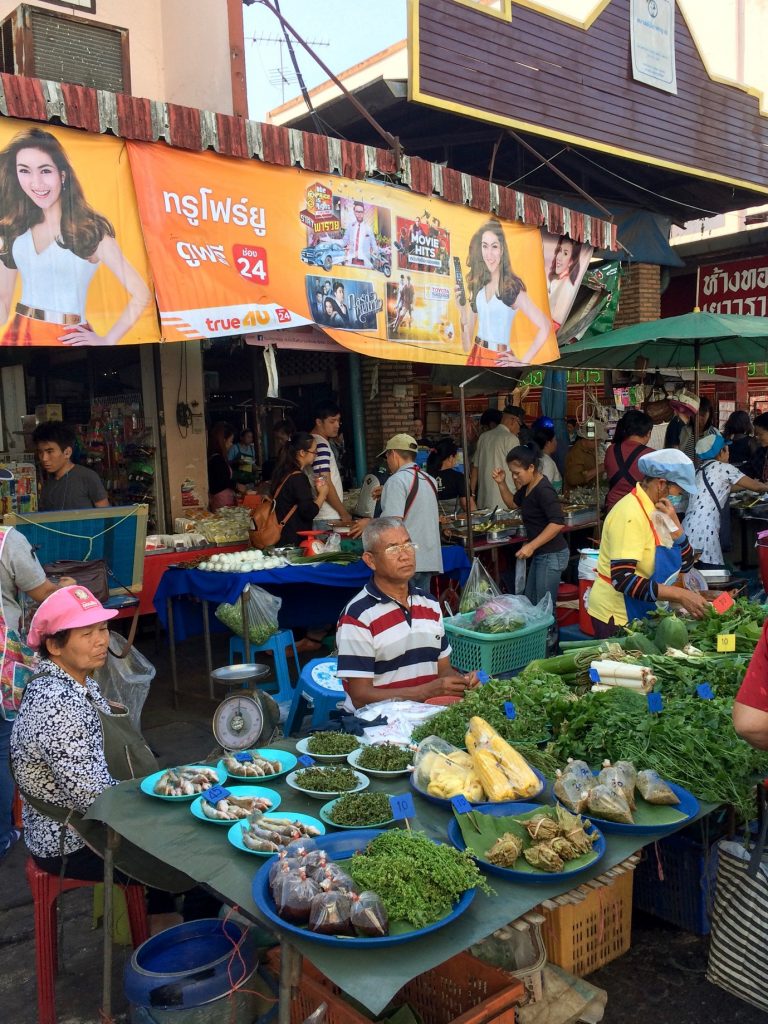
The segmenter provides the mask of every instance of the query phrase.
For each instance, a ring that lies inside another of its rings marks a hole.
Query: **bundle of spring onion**
[[[656,677],[651,668],[631,662],[606,659],[592,661],[590,665],[590,678],[595,685],[593,689],[605,689],[611,687],[621,687],[646,693],[651,691],[656,684]]]

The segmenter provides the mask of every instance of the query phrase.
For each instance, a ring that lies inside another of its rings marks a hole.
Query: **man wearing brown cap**
[[[497,469],[504,469],[506,483],[511,493],[515,492],[516,488],[510,474],[506,458],[509,451],[520,444],[519,433],[524,424],[525,412],[520,406],[506,405],[503,410],[500,424],[479,437],[473,460],[470,478],[470,490],[474,497],[478,508],[493,508],[498,502],[499,491],[491,473]]]
[[[428,592],[432,575],[443,571],[436,484],[429,475],[416,465],[415,461],[418,444],[413,436],[403,433],[390,438],[380,456],[385,456],[390,475],[383,487],[381,494],[381,516],[401,518],[416,548],[416,572],[413,578],[413,585]],[[360,535],[371,519],[356,520],[352,532],[353,537]]]

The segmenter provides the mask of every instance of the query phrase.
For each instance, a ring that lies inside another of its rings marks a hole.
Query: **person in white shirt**
[[[331,400],[318,404],[315,410],[312,432],[317,444],[312,470],[314,477],[326,480],[328,484],[328,492],[326,498],[319,511],[318,520],[339,520],[345,523],[351,522],[351,516],[343,504],[343,485],[335,454],[329,440],[338,437],[341,423],[340,408]]]
[[[562,490],[562,476],[553,456],[557,448],[557,439],[553,428],[541,426],[533,430],[533,440],[540,450],[539,470],[544,477],[550,481],[556,493],[560,494]]]
[[[501,422],[494,428],[479,436],[473,460],[470,477],[470,488],[471,496],[476,499],[477,508],[493,508],[498,502],[498,487],[492,476],[494,469],[504,469],[505,481],[512,494],[516,488],[509,471],[506,459],[508,452],[519,445],[519,432],[524,420],[524,411],[518,406],[506,405],[502,413]]]
[[[347,226],[344,237],[344,244],[346,248],[346,264],[371,269],[373,265],[373,257],[378,254],[379,250],[373,230],[365,220],[365,204],[356,200],[353,207],[355,220]]]

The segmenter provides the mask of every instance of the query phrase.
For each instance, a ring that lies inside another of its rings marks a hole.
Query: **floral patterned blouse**
[[[50,660],[40,661],[38,674],[27,686],[11,735],[10,753],[13,772],[19,786],[33,797],[84,813],[106,787],[118,784],[110,775],[104,755],[101,724],[96,708],[110,714],[110,708],[94,679],[87,677],[85,687]],[[84,847],[84,842],[75,831],[38,812],[23,801],[24,840],[30,852],[37,857],[48,858],[72,853]]]

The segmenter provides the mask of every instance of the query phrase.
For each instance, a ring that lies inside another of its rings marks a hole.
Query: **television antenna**
[[[283,36],[272,35],[250,36],[250,42],[275,44],[279,45],[279,66],[267,68],[267,78],[273,86],[280,86],[282,102],[286,100],[286,86],[298,84],[298,76],[291,66],[286,66],[286,60],[287,42]],[[319,39],[309,39],[308,43],[313,46],[330,46],[330,41]]]

